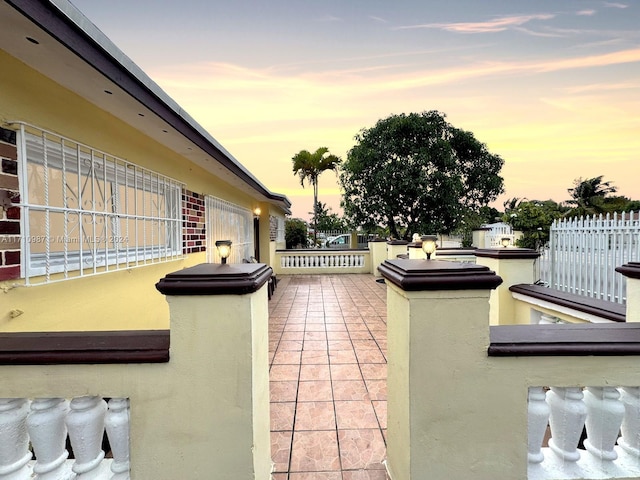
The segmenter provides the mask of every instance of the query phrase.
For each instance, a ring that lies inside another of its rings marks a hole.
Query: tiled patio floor
[[[386,476],[383,462],[386,450],[386,286],[375,282],[373,275],[313,275],[282,277],[269,304],[271,416],[272,458],[275,464],[273,480],[384,480]]]

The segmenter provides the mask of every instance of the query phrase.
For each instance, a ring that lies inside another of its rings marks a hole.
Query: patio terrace
[[[367,274],[347,275],[299,275],[282,277],[269,305],[269,330],[272,458],[275,464],[273,480],[384,480],[386,476],[383,462],[386,452],[387,373],[386,286],[375,281],[375,277]]]

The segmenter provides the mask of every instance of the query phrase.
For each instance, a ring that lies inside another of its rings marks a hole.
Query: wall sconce
[[[509,246],[511,242],[511,239],[508,237],[502,237],[501,240],[501,245],[505,248]]]
[[[436,248],[436,244],[437,238],[435,235],[427,235],[421,237],[422,243],[422,249],[425,253],[427,257],[427,260],[430,260],[431,255],[435,252]]]
[[[261,212],[261,208],[259,207],[255,207],[253,211],[254,219],[259,219]]]
[[[227,258],[229,257],[231,248],[232,242],[231,240],[219,240],[215,242],[215,245],[221,258],[221,264],[227,264]]]

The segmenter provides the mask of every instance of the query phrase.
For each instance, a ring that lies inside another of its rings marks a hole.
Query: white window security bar
[[[182,258],[182,227],[181,194],[183,183],[55,133],[21,122],[14,122],[18,135],[18,151],[22,214],[21,227],[22,274],[27,284],[46,283],[130,268]]]
[[[253,213],[248,209],[212,196],[205,196],[206,222],[207,262],[218,264],[221,260],[215,247],[215,240],[232,240],[231,256],[227,259],[227,263],[240,263],[251,258],[255,254],[254,244]]]

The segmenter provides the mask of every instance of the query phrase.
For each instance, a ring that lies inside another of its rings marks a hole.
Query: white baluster
[[[39,479],[68,479],[74,476],[66,462],[69,454],[65,447],[67,435],[67,428],[65,424],[65,419],[69,411],[69,402],[61,398],[39,398],[32,401],[30,414],[27,419],[27,425],[36,460],[33,470],[37,473]]]
[[[67,416],[66,422],[72,447],[76,460],[71,470],[80,475],[89,473],[97,469],[105,456],[105,452],[101,450],[101,446],[104,433],[104,426],[107,403],[101,397],[93,396],[91,397],[78,397],[71,400],[70,405],[70,412]]]
[[[28,464],[32,457],[29,447],[29,437],[27,432],[26,421],[29,411],[29,404],[27,399],[17,398],[5,398],[0,400],[0,480],[25,480],[31,478],[31,473]]]
[[[587,413],[587,408],[584,403],[582,389],[578,387],[570,387],[564,388],[552,387],[547,394],[547,401],[551,409],[549,422],[552,436],[549,442],[549,446],[556,455],[567,462],[576,462],[581,458],[577,448],[583,429]]]
[[[584,401],[588,412],[586,423],[587,438],[584,442],[585,449],[599,460],[614,461],[618,456],[614,448],[623,419],[625,411],[623,403],[619,401],[620,394],[615,387],[587,387],[584,397]]]
[[[541,450],[542,445],[547,427],[550,414],[550,408],[546,401],[546,394],[543,387],[530,387],[528,394],[528,459],[529,463],[540,463],[544,461],[544,455]]]
[[[344,265],[344,257],[345,259],[344,255],[340,255],[339,257],[339,261],[340,267],[343,267]]]
[[[624,419],[621,426],[621,431],[622,435],[618,440],[618,445],[626,452],[636,457],[640,462],[640,387],[621,387],[620,391],[621,395],[620,399],[625,408],[625,412]]]
[[[130,417],[129,400],[122,398],[113,398],[108,403],[108,409],[105,421],[107,433],[113,456],[113,461],[111,465],[111,469],[114,475],[111,480],[120,479],[125,480],[129,478],[130,458]]]

